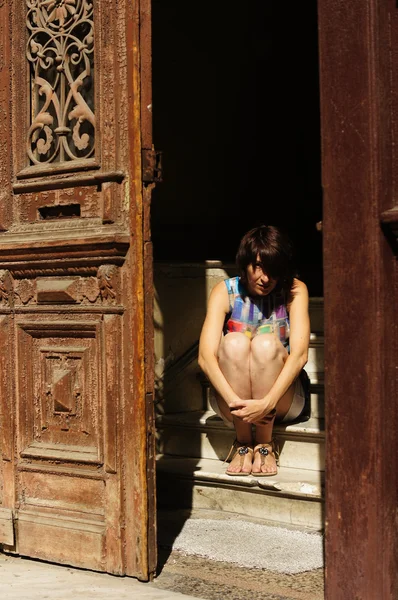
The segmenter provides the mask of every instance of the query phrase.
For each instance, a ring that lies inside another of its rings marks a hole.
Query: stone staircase
[[[306,369],[311,381],[311,414],[309,420],[287,425],[275,425],[274,436],[279,446],[280,458],[277,476],[264,478],[248,477],[232,477],[225,474],[226,466],[223,462],[234,440],[234,432],[226,428],[219,417],[214,414],[209,405],[210,388],[206,379],[201,373],[197,363],[197,339],[175,360],[170,361],[162,374],[162,397],[157,418],[158,456],[157,467],[158,503],[163,508],[194,508],[213,509],[234,512],[246,516],[280,524],[317,529],[323,529],[324,421],[323,350],[323,300],[319,298],[310,298],[311,336],[309,358]],[[227,277],[231,272],[223,266],[211,264],[205,274],[216,279]],[[191,280],[191,289],[196,288]],[[203,266],[197,273],[203,273]],[[176,283],[182,277],[176,276]],[[207,293],[212,286],[207,285]]]

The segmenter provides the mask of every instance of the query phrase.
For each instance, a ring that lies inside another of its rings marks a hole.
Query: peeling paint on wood
[[[27,58],[26,3],[9,0],[0,5],[0,260],[0,342],[10,351],[0,356],[0,433],[1,437],[0,498],[0,530],[10,533],[1,514],[14,515],[17,552],[29,556],[148,580],[156,568],[153,399],[152,260],[149,222],[151,187],[144,189],[141,179],[141,139],[151,146],[151,124],[147,117],[142,122],[141,98],[150,99],[150,77],[141,71],[150,69],[150,1],[108,0],[94,3],[95,63],[95,111],[97,123],[94,160],[31,166],[25,147],[29,110]]]

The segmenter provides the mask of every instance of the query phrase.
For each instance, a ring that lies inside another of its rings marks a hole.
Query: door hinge
[[[143,182],[148,183],[162,182],[162,152],[157,151],[153,148],[142,148],[142,178]]]

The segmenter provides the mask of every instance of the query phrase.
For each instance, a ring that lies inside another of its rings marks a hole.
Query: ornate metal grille
[[[31,67],[31,124],[28,132],[27,151],[32,165],[43,165],[93,157],[95,147],[94,80],[94,39],[93,4],[88,0],[27,0],[27,25],[29,32],[27,48],[27,57]]]

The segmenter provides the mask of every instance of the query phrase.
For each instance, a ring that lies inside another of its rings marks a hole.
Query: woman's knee
[[[221,343],[219,351],[219,360],[222,362],[226,361],[231,362],[238,363],[248,358],[250,351],[250,341],[247,336],[241,333],[233,332],[225,335]]]
[[[251,348],[252,358],[262,363],[266,362],[283,360],[283,359],[286,354],[286,350],[275,334],[262,334],[254,337],[251,343]]]

